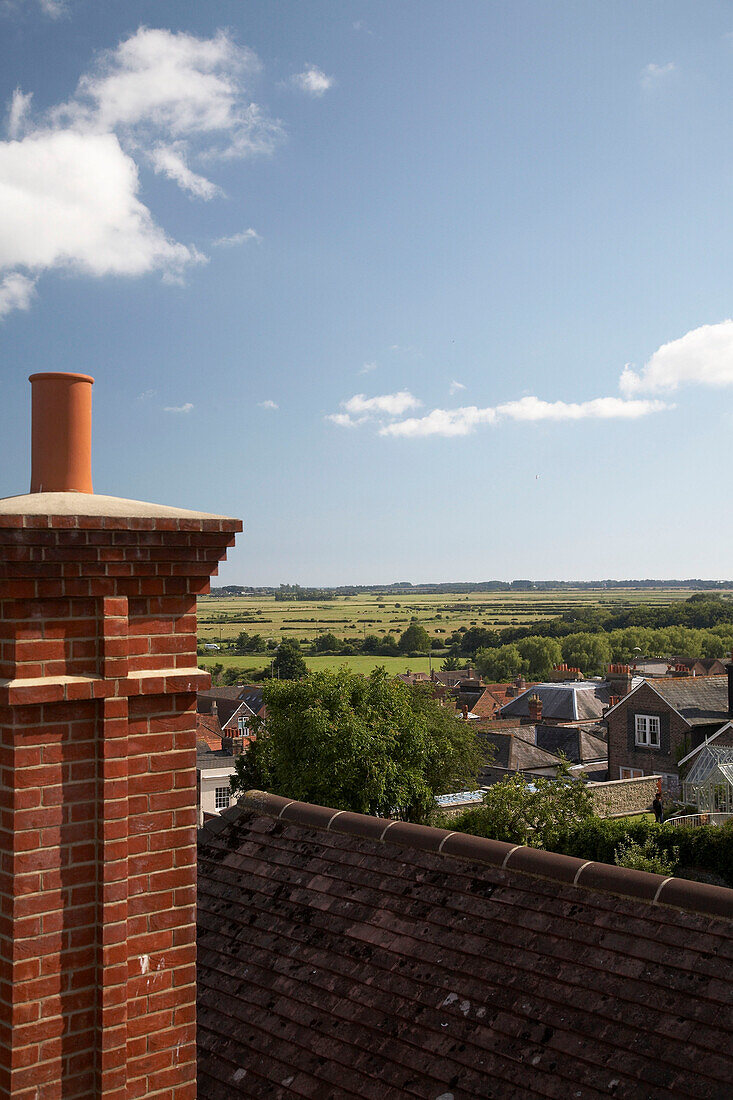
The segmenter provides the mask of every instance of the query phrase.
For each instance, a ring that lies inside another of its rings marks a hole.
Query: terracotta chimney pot
[[[33,374],[29,377],[32,387],[32,448],[31,493],[66,492],[93,493],[91,470],[91,389],[94,379],[88,375],[72,373],[50,372]]]

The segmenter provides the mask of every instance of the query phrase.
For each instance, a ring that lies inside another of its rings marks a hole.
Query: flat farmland
[[[414,618],[434,637],[440,641],[461,627],[482,626],[495,629],[525,624],[594,606],[610,613],[639,604],[662,605],[687,598],[695,592],[694,588],[605,589],[596,588],[543,592],[512,592],[453,594],[370,594],[338,597],[332,600],[280,601],[272,597],[200,597],[198,605],[200,643],[231,642],[242,631],[278,641],[288,637],[309,642],[326,631],[350,641],[358,641],[368,634],[399,636]]]

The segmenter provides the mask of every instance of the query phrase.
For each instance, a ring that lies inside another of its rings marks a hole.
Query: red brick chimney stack
[[[538,694],[533,693],[529,698],[528,703],[529,717],[531,721],[537,723],[541,721],[542,717],[542,711],[543,707],[542,700]]]
[[[33,375],[33,493],[0,500],[0,1017],[0,1096],[17,1100],[51,1097],[127,1100],[134,1097],[194,1098],[195,1094],[195,694],[210,678],[196,668],[196,602],[241,527],[239,520],[93,494],[89,459],[91,379],[82,375]]]

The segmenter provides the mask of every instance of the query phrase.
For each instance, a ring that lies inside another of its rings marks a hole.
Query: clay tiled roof
[[[221,749],[221,728],[217,717],[213,715],[207,715],[197,714],[196,719],[196,738],[197,742],[205,743],[209,751],[216,751]]]
[[[332,1100],[527,1098],[658,1100],[689,1097],[725,1100],[733,1079],[730,982],[733,958],[733,892],[430,828],[335,811],[254,792],[199,833],[198,974],[199,1095],[215,1100],[304,1097]]]
[[[730,716],[728,710],[728,693],[727,674],[701,677],[672,677],[656,678],[649,684],[691,725],[703,725],[726,721]]]

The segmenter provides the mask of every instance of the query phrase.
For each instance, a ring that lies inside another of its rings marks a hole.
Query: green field
[[[212,651],[198,659],[206,668],[218,663],[251,671],[265,669],[274,655],[264,647],[261,655],[232,655],[227,647],[243,631],[261,636],[265,642],[278,643],[287,638],[297,639],[307,650],[315,637],[328,631],[347,642],[358,643],[368,634],[381,637],[390,633],[396,640],[415,618],[436,642],[445,642],[454,630],[479,626],[498,630],[511,626],[526,626],[536,621],[591,608],[611,613],[642,604],[657,606],[688,599],[697,589],[685,588],[610,589],[599,587],[591,589],[569,589],[552,591],[448,593],[363,593],[357,596],[339,596],[331,600],[280,601],[273,596],[200,597],[198,605],[200,643],[222,644],[222,652]],[[365,673],[382,664],[391,673],[430,670],[428,658],[404,658],[372,656],[305,656],[310,668],[345,667]],[[432,665],[439,669],[442,658],[436,653]]]
[[[557,616],[580,608],[597,607],[609,612],[641,604],[658,605],[688,598],[696,589],[596,589],[548,592],[512,592],[452,594],[401,594],[397,597],[365,593],[358,596],[341,596],[329,601],[278,601],[273,597],[200,597],[199,602],[199,641],[204,642],[228,642],[243,631],[279,641],[287,637],[310,642],[318,635],[328,631],[354,642],[369,634],[399,636],[415,616],[433,638],[443,639],[456,629],[478,625],[490,628],[528,624],[539,619]]]
[[[428,657],[406,658],[358,656],[306,656],[305,661],[310,669],[339,668],[345,666],[353,671],[366,675],[375,668],[382,666],[391,674],[396,675],[409,670],[415,672],[420,671],[429,672],[430,665]],[[265,657],[215,655],[198,658],[199,667],[210,668],[218,662],[226,668],[234,666],[249,672],[262,669],[269,663]],[[432,666],[436,670],[440,668],[441,659],[433,659]]]

